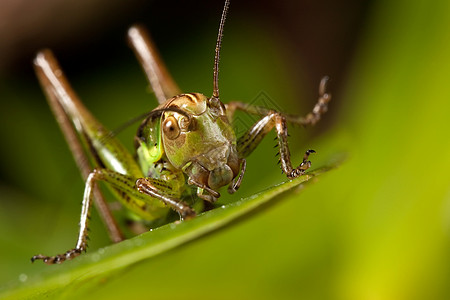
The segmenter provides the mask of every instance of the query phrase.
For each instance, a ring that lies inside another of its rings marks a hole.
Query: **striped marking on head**
[[[167,103],[165,107],[177,107],[190,114],[199,115],[206,111],[208,98],[204,95],[199,93],[189,93],[187,94],[181,94],[176,96],[169,101]]]

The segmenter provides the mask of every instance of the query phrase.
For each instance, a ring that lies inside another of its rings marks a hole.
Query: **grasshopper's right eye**
[[[177,121],[175,117],[173,116],[169,116],[164,120],[162,125],[164,134],[167,138],[172,140],[177,138],[180,134],[180,129]]]

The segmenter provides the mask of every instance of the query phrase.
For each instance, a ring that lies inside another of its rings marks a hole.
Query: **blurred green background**
[[[348,158],[337,170],[331,171],[301,193],[293,193],[277,204],[232,226],[98,280],[98,289],[83,289],[82,283],[55,296],[72,298],[203,298],[390,299],[450,299],[450,119],[450,2],[445,0],[425,1],[324,1],[258,1],[232,1],[226,26],[221,63],[220,84],[222,100],[255,101],[263,91],[276,106],[288,112],[307,113],[314,105],[318,83],[322,75],[330,75],[333,100],[323,121],[314,128],[290,128],[290,139],[294,161],[300,161],[303,152],[310,147],[318,152],[312,159],[314,168],[323,166],[337,154],[346,153]],[[83,183],[30,67],[33,54],[42,47],[52,48],[84,103],[108,128],[115,128],[131,118],[153,108],[157,104],[149,91],[143,74],[124,38],[127,26],[137,20],[147,24],[169,69],[183,90],[212,94],[212,55],[223,1],[131,1],[127,4],[105,1],[0,1],[0,139],[0,285],[7,289],[8,283],[36,276],[50,267],[42,264],[30,265],[29,258],[36,253],[57,254],[75,243]],[[231,197],[244,197],[285,180],[276,165],[272,139],[270,135],[248,160],[248,168],[241,190]],[[109,244],[103,226],[94,212],[91,236],[90,252]],[[131,149],[135,126],[120,134],[120,139]],[[241,114],[244,125],[249,121]]]

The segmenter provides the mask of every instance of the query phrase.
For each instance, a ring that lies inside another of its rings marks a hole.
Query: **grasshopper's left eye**
[[[180,134],[180,129],[177,121],[175,117],[173,116],[169,116],[164,120],[162,125],[163,129],[163,131],[166,137],[172,140],[177,138]]]

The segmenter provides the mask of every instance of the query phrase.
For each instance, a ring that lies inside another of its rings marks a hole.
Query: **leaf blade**
[[[27,282],[19,284],[15,283],[9,290],[5,290],[3,297],[17,298],[47,296],[76,281],[86,281],[95,277],[110,273],[143,260],[157,255],[224,227],[242,217],[247,215],[272,202],[283,194],[296,188],[301,189],[305,183],[335,167],[331,166],[312,171],[300,177],[272,187],[264,191],[201,214],[196,218],[185,222],[173,223],[162,226],[151,231],[119,243],[98,250],[80,257],[73,261],[66,262],[64,266],[57,266],[58,270],[49,270],[41,276],[33,278]]]

